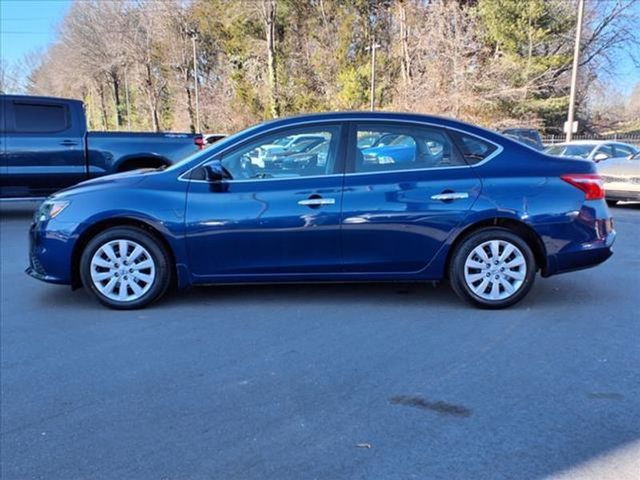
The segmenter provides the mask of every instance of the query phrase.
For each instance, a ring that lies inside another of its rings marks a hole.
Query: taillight
[[[605,195],[602,179],[598,174],[566,174],[561,176],[561,179],[581,190],[585,193],[585,200],[596,200],[603,199]]]
[[[196,135],[194,138],[194,142],[196,146],[200,149],[202,149],[206,146],[205,145],[204,139],[202,135]]]

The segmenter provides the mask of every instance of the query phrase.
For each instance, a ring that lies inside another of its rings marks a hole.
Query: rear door
[[[473,169],[466,164],[464,153],[456,146],[451,132],[441,128],[409,123],[387,121],[381,122],[352,123],[349,143],[350,160],[344,183],[342,225],[342,243],[345,271],[353,273],[361,272],[380,273],[401,272],[405,273],[418,272],[425,268],[452,231],[463,222],[481,190],[481,182]],[[383,146],[373,149],[361,149],[357,147],[358,138],[399,134],[412,140],[403,142],[403,146],[412,145],[411,152]],[[487,143],[486,157],[498,148]]]
[[[85,178],[85,167],[83,127],[74,121],[69,102],[44,99],[27,99],[17,98],[8,100],[8,131],[6,139],[6,173],[3,183],[3,196],[20,197],[41,197],[79,182]],[[83,107],[78,101],[79,108]]]

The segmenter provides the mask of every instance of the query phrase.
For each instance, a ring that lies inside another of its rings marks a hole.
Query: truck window
[[[68,122],[66,108],[62,105],[51,105],[27,103],[16,103],[14,105],[15,131],[25,133],[56,132],[66,130],[68,126]]]

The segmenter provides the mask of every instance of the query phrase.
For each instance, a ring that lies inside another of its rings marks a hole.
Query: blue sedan
[[[410,114],[356,112],[308,115],[270,121],[230,136],[164,170],[139,170],[87,181],[49,197],[38,210],[30,230],[30,265],[26,272],[39,280],[85,288],[106,306],[118,309],[140,308],[160,298],[170,286],[252,282],[449,281],[456,294],[480,308],[503,308],[520,301],[531,288],[538,271],[543,277],[598,265],[611,256],[615,233],[594,162],[548,156],[494,132],[454,120]],[[255,164],[252,151],[295,135],[317,135],[328,141],[322,161]],[[358,139],[392,134],[410,138],[411,152],[398,161],[391,155],[373,155],[358,148]]]

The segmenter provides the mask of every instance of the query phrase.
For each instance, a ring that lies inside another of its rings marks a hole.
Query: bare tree
[[[276,20],[277,0],[262,0],[263,15],[266,35],[267,53],[267,66],[270,89],[270,108],[272,117],[277,118],[280,114],[280,109],[278,93],[275,40],[276,42]]]

